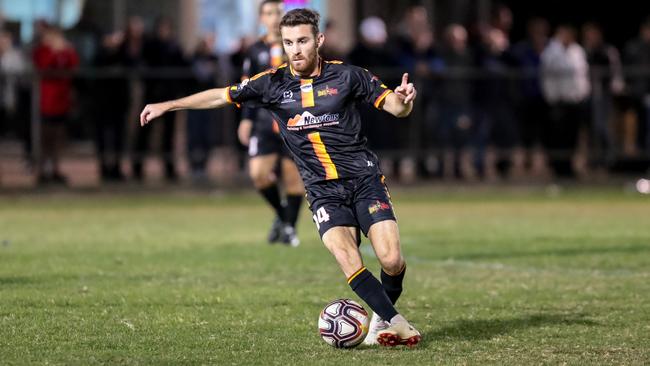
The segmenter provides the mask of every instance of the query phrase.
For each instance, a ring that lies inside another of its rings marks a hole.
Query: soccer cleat
[[[421,336],[419,332],[407,322],[397,322],[399,323],[392,324],[384,330],[380,331],[377,337],[377,341],[380,345],[391,347],[401,345],[412,347],[419,343]]]
[[[283,233],[283,224],[281,220],[277,217],[276,217],[273,222],[270,231],[268,235],[268,243],[271,244],[284,240]]]
[[[386,321],[381,318],[375,313],[373,313],[370,323],[368,333],[365,338],[363,342],[364,345],[375,345],[379,344],[378,339],[378,333],[386,329],[390,326],[390,323]]]
[[[284,228],[283,237],[282,242],[286,245],[293,247],[296,247],[300,245],[300,241],[297,235],[295,228],[287,224]]]

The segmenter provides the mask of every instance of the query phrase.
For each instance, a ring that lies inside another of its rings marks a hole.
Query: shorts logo
[[[318,97],[323,97],[337,95],[338,93],[338,89],[334,88],[331,88],[326,85],[324,89],[318,91],[317,94]]]
[[[322,115],[315,116],[309,112],[305,111],[300,115],[296,114],[293,118],[289,119],[287,126],[289,130],[295,131],[336,125],[339,124],[339,113],[331,114],[327,113]]]
[[[370,205],[369,206],[369,212],[371,215],[381,211],[391,210],[391,206],[388,204],[377,200],[376,202]]]

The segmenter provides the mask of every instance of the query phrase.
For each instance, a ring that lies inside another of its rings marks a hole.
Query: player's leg
[[[276,242],[282,239],[283,222],[286,221],[284,208],[280,192],[274,172],[278,159],[278,154],[273,153],[269,154],[251,156],[249,162],[249,174],[254,186],[260,194],[271,207],[276,216],[268,238],[270,243]],[[254,142],[255,136],[251,140],[251,146]]]
[[[286,200],[285,215],[287,226],[285,229],[286,238],[291,245],[297,246],[300,242],[297,236],[296,229],[296,225],[299,215],[300,208],[304,199],[305,190],[303,183],[296,165],[292,159],[288,157],[283,157],[281,160],[282,180],[285,188],[286,196]]]
[[[399,238],[399,229],[396,221],[392,220],[385,220],[373,224],[369,229],[368,236],[372,244],[373,248],[382,268],[381,273],[382,284],[391,301],[395,304],[399,298],[403,289],[402,285],[406,269],[406,263],[402,255]]]
[[[382,268],[381,272],[382,286],[393,305],[401,295],[405,269],[405,262],[401,252],[399,237],[399,232],[389,193],[382,176],[369,176],[359,181],[355,211],[362,230],[369,238]],[[393,346],[398,344],[413,345],[417,344],[421,338],[419,332],[409,325],[405,318],[399,315],[392,319],[384,318],[378,314],[383,319],[378,319],[374,314],[366,344],[373,344],[377,342],[383,345]],[[390,320],[388,325],[385,320]]]
[[[339,266],[345,275],[349,284],[352,289],[362,300],[366,302],[371,309],[381,317],[387,319],[392,319],[398,315],[398,313],[378,280],[364,265],[357,244],[357,231],[355,227],[349,227],[337,226],[331,228],[324,233],[322,237],[323,243],[335,258]]]

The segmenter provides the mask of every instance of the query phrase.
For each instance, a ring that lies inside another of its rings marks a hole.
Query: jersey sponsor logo
[[[283,92],[283,99],[280,104],[284,104],[296,102],[295,98],[294,100],[293,97],[293,92],[290,90]]]
[[[323,97],[337,95],[338,93],[338,89],[334,88],[331,88],[326,85],[324,89],[317,91],[317,96],[319,97]]]
[[[317,116],[315,116],[306,110],[302,115],[297,114],[292,118],[288,120],[287,126],[289,130],[296,131],[307,129],[317,128],[326,126],[330,126],[339,124],[339,113],[329,114],[329,113]]]
[[[372,204],[368,207],[369,212],[371,215],[376,213],[382,211],[390,210],[391,208],[390,204],[382,202],[381,202],[377,200],[377,201]]]
[[[302,108],[315,107],[313,88],[313,79],[301,79],[301,87],[300,85],[301,94]]]

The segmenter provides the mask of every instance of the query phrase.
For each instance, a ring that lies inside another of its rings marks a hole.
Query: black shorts
[[[274,154],[278,154],[281,156],[289,156],[280,135],[271,129],[264,129],[260,130],[253,130],[249,143],[248,150],[249,157],[254,157]]]
[[[314,221],[321,237],[327,231],[333,227],[339,226],[360,228],[366,237],[369,229],[374,223],[386,220],[396,220],[389,192],[383,175],[370,175],[356,178],[331,180],[318,183],[306,187],[307,197]]]

